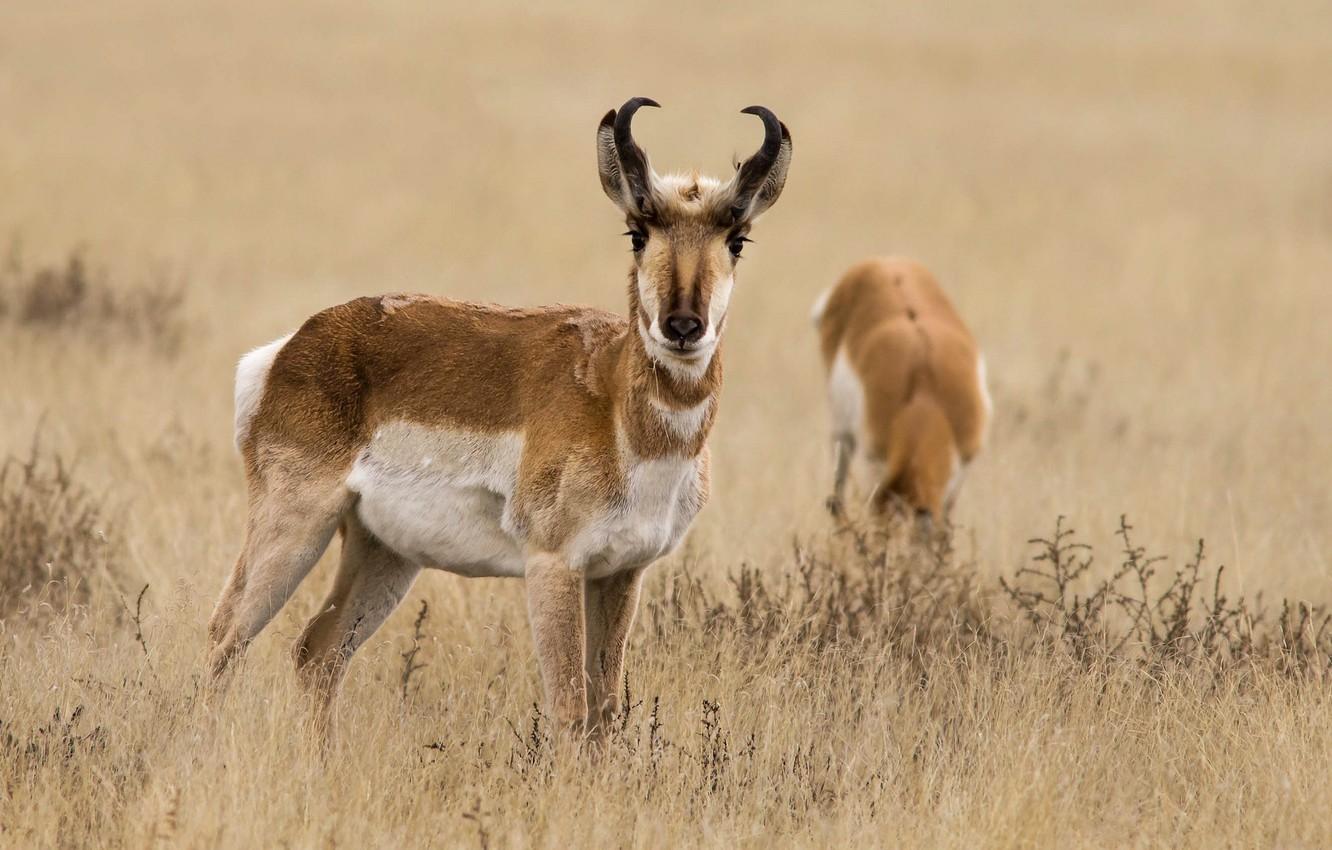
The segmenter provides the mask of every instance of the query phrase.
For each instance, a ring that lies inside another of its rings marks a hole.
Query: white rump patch
[[[844,347],[838,350],[829,374],[828,391],[833,423],[834,435],[849,435],[858,437],[863,421],[865,401],[863,384],[851,364]]]
[[[294,334],[289,334],[281,338],[251,351],[240,359],[236,370],[235,389],[235,442],[238,452],[248,436],[251,424],[262,400],[269,372],[278,353]]]

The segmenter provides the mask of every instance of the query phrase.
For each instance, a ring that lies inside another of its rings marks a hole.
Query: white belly
[[[523,439],[517,431],[488,434],[396,423],[380,428],[356,462],[348,479],[349,488],[360,495],[357,514],[366,527],[388,547],[417,564],[470,576],[522,576],[524,571],[521,542],[515,534],[510,511]]]
[[[525,572],[523,539],[513,515],[513,498],[524,441],[520,432],[489,434],[396,423],[380,428],[355,463],[346,483],[359,497],[356,509],[359,519],[383,544],[416,564],[469,576],[522,576]],[[595,578],[646,565],[676,548],[701,505],[697,458],[629,461],[624,499],[598,515],[578,518],[580,527],[561,552],[573,568]]]

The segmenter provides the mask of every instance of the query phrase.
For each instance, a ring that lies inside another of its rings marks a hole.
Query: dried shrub
[[[820,653],[865,644],[911,657],[960,642],[990,641],[990,604],[977,582],[975,565],[958,561],[947,536],[922,545],[892,531],[846,524],[834,535],[819,542],[795,540],[788,569],[777,572],[742,564],[727,577],[732,593],[720,594],[709,590],[688,563],[665,595],[646,599],[644,619],[655,636],[668,639],[682,630],[712,637],[735,636],[741,652],[764,656],[784,644]]]
[[[996,446],[1035,441],[1039,445],[1067,441],[1071,434],[1095,432],[1099,439],[1122,441],[1136,430],[1131,425],[1131,418],[1122,411],[1108,409],[1097,403],[1103,396],[1104,370],[1099,362],[1076,356],[1066,347],[1057,351],[1040,384],[1019,393],[1012,392],[997,378],[992,390],[1004,403],[997,405],[991,444]]]
[[[64,458],[57,453],[43,451],[35,438],[27,457],[10,456],[0,466],[0,614],[30,592],[32,600],[56,604],[87,603],[91,587],[106,577],[117,552],[106,536],[106,507],[103,499],[81,484]]]
[[[855,670],[908,670],[923,694],[942,668],[970,667],[979,676],[1002,676],[1015,666],[1047,670],[1069,685],[1086,677],[1105,687],[1157,690],[1181,675],[1198,685],[1175,692],[1219,695],[1280,675],[1303,687],[1320,687],[1332,658],[1328,610],[1285,601],[1269,615],[1260,598],[1229,597],[1222,592],[1222,569],[1209,569],[1201,541],[1188,563],[1174,569],[1136,543],[1126,518],[1119,525],[1122,552],[1109,576],[1097,577],[1092,548],[1079,541],[1061,516],[1049,538],[1036,538],[1032,563],[992,585],[979,579],[974,565],[960,560],[945,537],[926,543],[906,542],[900,534],[849,525],[818,542],[795,542],[786,566],[760,570],[741,564],[722,586],[701,580],[692,562],[671,580],[666,592],[645,596],[640,638],[692,653],[723,652],[729,664],[799,664],[802,678],[828,677],[817,686],[833,692],[854,679]],[[836,806],[841,763],[816,734],[776,742],[710,693],[691,695],[683,726],[661,721],[669,695],[636,695],[626,673],[619,717],[612,723],[602,753],[627,769],[625,792],[650,803],[667,775],[691,789],[685,800],[692,816],[708,810],[735,811],[774,789],[783,789],[778,805],[795,812],[829,811]],[[508,721],[513,743],[504,762],[521,782],[544,787],[557,776],[558,735],[535,705],[526,721]],[[910,746],[911,758],[956,761],[976,746],[977,737],[962,718],[945,716]],[[469,741],[426,744],[446,760],[467,752]],[[867,781],[885,787],[897,768],[890,759],[869,772]]]
[[[79,704],[65,716],[57,705],[50,721],[27,733],[16,734],[0,719],[0,748],[9,762],[21,771],[35,770],[54,762],[68,763],[104,748],[107,736],[106,729],[100,725],[80,732],[80,720],[84,712],[84,706]]]
[[[1123,516],[1116,531],[1123,546],[1119,563],[1106,578],[1090,581],[1094,554],[1059,517],[1051,536],[1030,540],[1038,549],[1031,566],[1020,569],[1012,581],[1001,579],[1001,587],[1031,627],[1016,638],[1027,651],[1054,644],[1065,648],[1085,667],[1118,660],[1139,663],[1156,672],[1173,669],[1201,670],[1219,677],[1238,670],[1257,668],[1285,675],[1323,679],[1332,667],[1332,610],[1283,599],[1276,615],[1264,605],[1261,596],[1229,598],[1222,590],[1223,567],[1207,569],[1205,541],[1199,540],[1192,558],[1180,568],[1165,570],[1165,557],[1151,555],[1133,539],[1133,528]]]
[[[0,270],[0,318],[15,325],[47,333],[70,332],[92,335],[102,341],[124,341],[148,346],[164,356],[175,357],[179,352],[187,330],[183,315],[184,289],[182,285],[160,278],[129,286],[112,286],[104,273],[91,271],[81,251],[72,252],[63,264],[27,268],[18,247],[12,247],[8,259]]]
[[[1080,542],[1061,516],[1050,536],[1030,540],[1036,548],[1031,563],[993,585],[979,580],[975,565],[959,560],[947,535],[928,543],[912,542],[896,528],[886,532],[848,524],[820,543],[794,542],[786,569],[758,569],[743,563],[729,574],[727,591],[703,582],[689,561],[664,592],[646,597],[642,621],[654,639],[675,642],[694,636],[708,646],[726,638],[729,651],[757,659],[785,652],[889,654],[924,671],[928,657],[985,646],[1005,654],[1071,656],[1084,670],[1114,662],[1140,665],[1153,675],[1175,669],[1221,678],[1245,670],[1320,679],[1332,672],[1332,609],[1287,599],[1269,607],[1261,597],[1230,596],[1224,592],[1224,567],[1209,568],[1202,540],[1187,563],[1173,568],[1138,544],[1125,517],[1116,531],[1123,546],[1115,567],[1098,577],[1092,547]]]

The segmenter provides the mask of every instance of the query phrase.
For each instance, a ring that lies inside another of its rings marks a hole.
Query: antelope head
[[[645,152],[635,143],[630,129],[633,116],[641,106],[660,106],[650,99],[637,97],[605,115],[596,133],[601,187],[626,217],[633,255],[630,291],[631,315],[650,357],[662,363],[704,367],[710,360],[724,326],[736,268],[753,221],[776,201],[783,188],[792,151],[790,132],[767,107],[751,106],[741,111],[761,118],[766,137],[757,152],[739,165],[728,183],[696,175],[656,175]]]

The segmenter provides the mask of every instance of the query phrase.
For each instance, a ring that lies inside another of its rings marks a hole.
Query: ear
[[[610,200],[623,211],[628,212],[627,199],[627,187],[620,168],[614,138],[614,123],[616,112],[613,108],[602,119],[597,130],[596,145],[600,180],[603,190]]]
[[[652,218],[654,211],[652,200],[656,179],[648,163],[647,156],[632,138],[631,124],[634,114],[643,106],[656,107],[660,105],[649,98],[635,97],[627,101],[618,111],[612,110],[603,117],[597,131],[598,162],[601,184],[608,197],[626,214],[639,218]]]
[[[782,142],[776,160],[755,194],[745,217],[750,220],[758,217],[775,203],[783,191],[792,154],[792,141],[787,127],[781,123]]]

